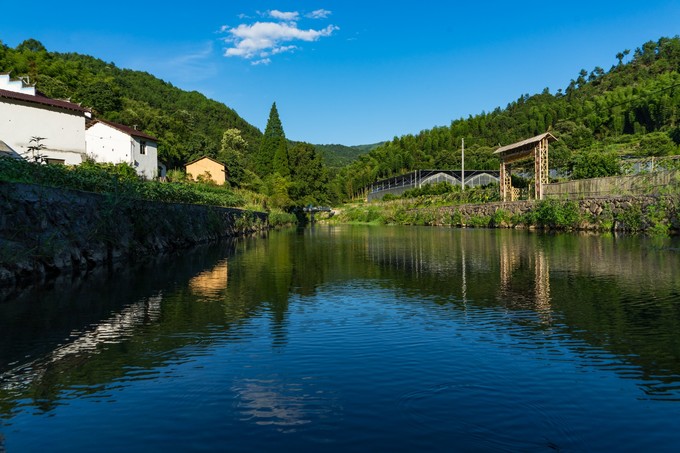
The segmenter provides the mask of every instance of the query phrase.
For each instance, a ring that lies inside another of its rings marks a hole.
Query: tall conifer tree
[[[278,172],[282,176],[289,176],[290,172],[288,160],[287,143],[275,102],[273,103],[267,124],[257,157],[256,162],[256,172],[261,176],[266,176],[274,172]]]

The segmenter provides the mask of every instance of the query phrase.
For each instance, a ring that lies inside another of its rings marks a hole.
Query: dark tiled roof
[[[97,123],[100,122],[131,136],[137,137],[158,143],[158,139],[141,131],[135,129],[131,127],[116,123],[104,120],[98,119],[90,123],[86,126],[88,129],[93,126]]]
[[[206,159],[218,164],[224,167],[225,166],[223,163],[216,160],[208,156],[205,156],[198,158],[191,161],[185,164],[185,167],[192,164],[204,159]]]
[[[77,104],[66,101],[53,99],[40,94],[32,95],[5,90],[0,89],[0,98],[12,99],[32,103],[44,105],[80,112],[86,112],[86,109]]]

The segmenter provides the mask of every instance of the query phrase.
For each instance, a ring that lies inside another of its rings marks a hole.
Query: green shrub
[[[601,177],[613,176],[621,174],[620,162],[616,153],[587,152],[580,154],[573,158],[571,165],[571,177],[574,179],[583,179]]]
[[[448,222],[450,225],[459,226],[463,224],[463,219],[462,215],[460,211],[456,209],[449,215]]]
[[[580,214],[578,206],[575,202],[566,202],[555,200],[544,200],[539,202],[534,212],[533,223],[539,226],[557,229],[569,229],[577,227],[580,220]]]
[[[481,216],[473,215],[466,219],[465,222],[466,226],[478,228],[482,228],[490,226],[492,222],[491,217],[485,216]]]
[[[144,200],[181,203],[210,205],[226,207],[239,207],[245,204],[243,197],[226,187],[213,185],[193,183],[166,183],[155,181],[144,181],[139,178],[133,168],[126,164],[110,164],[87,161],[78,166],[44,165],[8,158],[0,157],[0,181],[28,183],[79,190]]]
[[[279,209],[273,209],[269,214],[269,225],[273,227],[279,227],[297,224],[297,218],[294,213],[289,213]]]
[[[629,208],[618,213],[615,217],[616,221],[625,229],[635,232],[641,231],[643,227],[643,218],[642,211],[639,205],[635,204]]]
[[[402,194],[402,198],[413,198],[425,196],[441,195],[455,192],[460,191],[460,186],[454,186],[447,182],[440,182],[438,183],[421,185],[423,186],[406,191]]]
[[[509,212],[502,209],[497,209],[491,217],[490,220],[490,225],[495,227],[503,225],[507,225],[512,223],[512,217]]]
[[[640,147],[637,154],[641,156],[663,156],[673,154],[677,151],[677,146],[669,134],[661,132],[653,132],[643,135],[640,139]]]

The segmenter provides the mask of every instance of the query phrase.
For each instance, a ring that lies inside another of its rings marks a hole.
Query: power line
[[[634,101],[644,96],[647,96],[670,90],[676,87],[680,86],[680,82],[674,84],[664,88],[654,91],[642,94],[639,94],[634,98],[615,104],[609,106],[610,109],[614,107],[620,106]]]

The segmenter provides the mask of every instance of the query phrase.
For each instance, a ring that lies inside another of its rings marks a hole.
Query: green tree
[[[46,48],[44,46],[40,41],[30,38],[17,45],[16,50],[20,52],[46,52]]]
[[[288,162],[286,139],[276,106],[273,102],[270,112],[264,135],[261,141],[260,147],[255,157],[255,170],[257,174],[264,177],[276,171],[283,176],[287,176],[290,172]]]
[[[678,145],[680,145],[680,126],[677,126],[672,129],[668,133],[670,138]]]
[[[264,178],[263,185],[264,194],[268,196],[271,203],[272,207],[276,208],[287,209],[291,208],[293,204],[289,195],[290,181],[277,173],[273,173]]]
[[[217,159],[226,164],[228,171],[228,178],[230,183],[239,186],[243,183],[245,173],[244,154],[248,148],[248,144],[246,140],[242,138],[240,129],[230,128],[225,131],[222,138],[220,151]]]
[[[313,145],[306,143],[297,143],[290,149],[291,180],[290,195],[293,201],[300,205],[323,203],[327,203],[329,199],[329,190],[327,170],[324,166],[322,157]]]
[[[273,166],[274,172],[286,177],[290,176],[290,166],[288,150],[288,146],[285,139],[280,141],[278,146],[274,155]]]
[[[119,111],[122,107],[122,98],[120,88],[114,83],[112,79],[98,79],[87,85],[85,85],[76,92],[76,99],[85,105],[94,109],[97,113],[102,114],[114,111]]]
[[[621,169],[618,157],[615,153],[588,152],[577,155],[572,162],[572,179],[582,179],[611,176],[617,175],[621,173]]]
[[[675,154],[677,150],[677,146],[669,135],[669,134],[661,132],[652,132],[641,137],[640,142],[639,155],[644,156],[662,156]]]

